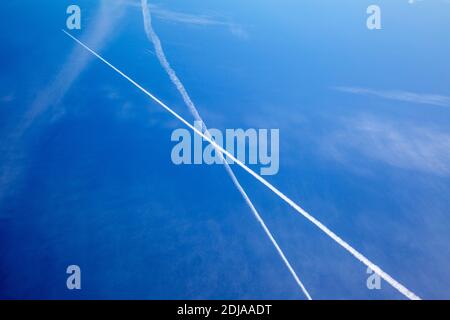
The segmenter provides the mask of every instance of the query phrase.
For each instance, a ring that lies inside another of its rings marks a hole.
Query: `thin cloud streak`
[[[74,46],[71,52],[60,70],[56,75],[51,82],[41,89],[27,111],[19,122],[16,128],[3,140],[1,145],[3,158],[0,169],[0,205],[6,196],[15,190],[15,186],[20,178],[26,166],[27,152],[26,136],[27,132],[38,120],[51,111],[58,114],[63,113],[61,102],[67,93],[92,59],[92,56],[78,46]],[[122,0],[117,1],[113,5],[110,1],[102,0],[100,7],[93,20],[93,25],[87,28],[87,35],[83,38],[99,50],[103,48],[111,34],[114,30],[114,26],[119,22],[124,12],[124,8]]]
[[[57,107],[60,103],[66,94],[92,59],[90,55],[77,46],[75,46],[61,69],[52,82],[41,91],[32,104],[30,109],[25,116],[24,120],[19,129],[19,135],[30,126],[33,121],[40,115],[47,111],[49,107]],[[123,10],[122,1],[118,1],[113,4],[106,0],[102,0],[99,11],[93,20],[92,32],[88,32],[88,34],[83,38],[99,50],[104,46],[110,35],[114,31],[114,27],[123,15]]]
[[[385,99],[418,104],[424,104],[437,106],[444,107],[450,107],[450,98],[449,96],[434,94],[428,94],[416,93],[407,91],[395,90],[377,90],[368,88],[354,87],[334,87],[335,90],[346,93],[361,95],[366,95],[373,96]]]
[[[200,14],[194,14],[177,11],[164,8],[159,5],[152,4],[148,4],[148,8],[152,11],[152,16],[160,20],[168,22],[190,25],[196,26],[213,27],[221,27],[226,28],[235,36],[242,39],[245,39],[249,37],[249,35],[245,28],[238,24],[230,21],[225,21],[228,19],[222,19],[210,15]],[[132,7],[142,8],[138,2],[132,1],[127,1],[127,4]]]
[[[244,29],[243,27],[237,24],[229,22],[218,20],[206,15],[196,15],[173,11],[165,9],[155,6],[149,5],[149,7],[152,11],[154,16],[160,19],[177,23],[189,24],[203,26],[222,26],[228,28],[232,34],[241,38],[245,38],[248,37],[248,33]]]

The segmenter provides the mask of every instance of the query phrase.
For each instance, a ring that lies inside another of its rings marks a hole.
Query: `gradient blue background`
[[[67,5],[77,3],[82,9],[82,30],[72,32],[188,119],[193,120],[178,93],[159,64],[144,31],[140,1],[127,1],[116,9],[96,1],[3,1],[0,5],[0,266],[0,298],[129,299],[303,299],[304,297],[222,166],[174,166],[170,160],[171,132],[182,125],[118,75],[90,56],[60,31],[65,27]],[[407,0],[354,1],[235,0],[207,2],[199,1],[162,1],[154,4],[159,14],[152,19],[170,61],[210,128],[280,128],[280,173],[267,179],[407,287],[423,298],[450,299],[450,106],[403,100],[379,95],[349,93],[335,88],[346,87],[450,96],[450,4],[445,1],[422,1],[410,5]],[[400,299],[404,297],[383,281],[381,290],[367,290],[365,267],[237,166],[234,170],[314,299]],[[375,2],[382,8],[382,30],[371,31],[366,28],[366,7]],[[69,291],[66,287],[66,266],[77,263],[82,269],[82,290]],[[186,13],[200,20],[183,21],[174,13]]]

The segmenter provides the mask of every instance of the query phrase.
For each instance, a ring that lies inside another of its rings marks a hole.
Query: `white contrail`
[[[207,136],[211,138],[211,136],[204,122],[186,90],[184,86],[170,65],[165,55],[159,38],[152,26],[151,21],[151,16],[147,0],[142,0],[141,3],[145,30],[149,40],[153,43],[157,57],[160,63],[169,76],[171,80],[179,92],[194,118],[202,124],[202,130]],[[265,232],[281,257],[286,266],[305,295],[310,300],[312,300],[311,296],[304,285],[301,281],[289,262],[260,215],[237,178],[226,160],[220,150],[216,149],[221,158],[227,172],[236,187],[241,194],[256,218],[263,228]]]
[[[187,92],[166,58],[159,38],[152,28],[150,11],[146,0],[142,0],[142,10],[144,22],[144,27],[148,38],[154,45],[155,51],[159,61],[162,66],[169,76],[171,80],[181,95],[185,103],[196,120],[203,122],[194,104],[190,98]]]
[[[420,300],[420,297],[410,290],[394,279],[353,247],[338,236],[322,223],[307,212],[265,179],[259,175],[215,142],[209,137],[192,125],[155,96],[145,89],[135,81],[102,57],[79,40],[64,30],[61,30],[66,34],[119,74],[171,114],[180,121],[232,160],[238,165],[263,184],[298,212],[346,250],[357,259],[370,268],[382,278],[406,297],[412,300]]]

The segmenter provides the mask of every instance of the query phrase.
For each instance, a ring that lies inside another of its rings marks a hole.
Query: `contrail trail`
[[[200,115],[197,110],[194,104],[190,98],[186,90],[167,60],[162,47],[161,42],[159,38],[152,28],[150,11],[148,4],[146,0],[142,0],[142,10],[144,22],[144,27],[148,38],[154,45],[155,51],[159,61],[162,66],[169,76],[171,80],[181,95],[185,103],[196,120],[201,121],[204,123],[201,119]]]
[[[191,99],[184,86],[170,65],[165,55],[159,38],[152,26],[151,21],[151,15],[147,0],[142,0],[141,3],[145,30],[148,38],[153,43],[157,57],[160,63],[169,76],[171,80],[176,87],[189,109],[195,120],[200,121],[202,125],[204,133],[211,139],[211,136],[197,109]],[[220,150],[216,149],[221,158],[227,172],[236,187],[243,197],[249,207],[269,238],[297,283],[307,298],[307,299],[312,300],[311,296],[291,265],[262,218],[256,209],[249,197],[240,183],[226,160]]]
[[[421,298],[397,281],[358,251],[342,239],[322,223],[302,208],[268,181],[259,175],[214,141],[209,137],[195,127],[173,110],[127,75],[113,65],[78,39],[70,34],[66,30],[61,30],[78,43],[112,69],[157,103],[168,112],[212,145],[216,149],[220,151],[232,160],[243,169],[268,188],[299,213],[352,255],[366,266],[370,268],[393,287],[406,297],[412,300],[421,300]]]

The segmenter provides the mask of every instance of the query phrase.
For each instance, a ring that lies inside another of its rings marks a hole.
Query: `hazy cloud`
[[[358,153],[373,160],[379,161],[391,166],[403,169],[413,170],[446,176],[450,175],[450,134],[430,128],[418,127],[414,125],[405,125],[397,122],[381,119],[366,117],[362,117],[344,121],[344,128],[334,132],[324,139],[324,151],[330,156],[339,161],[352,165],[357,161]]]

